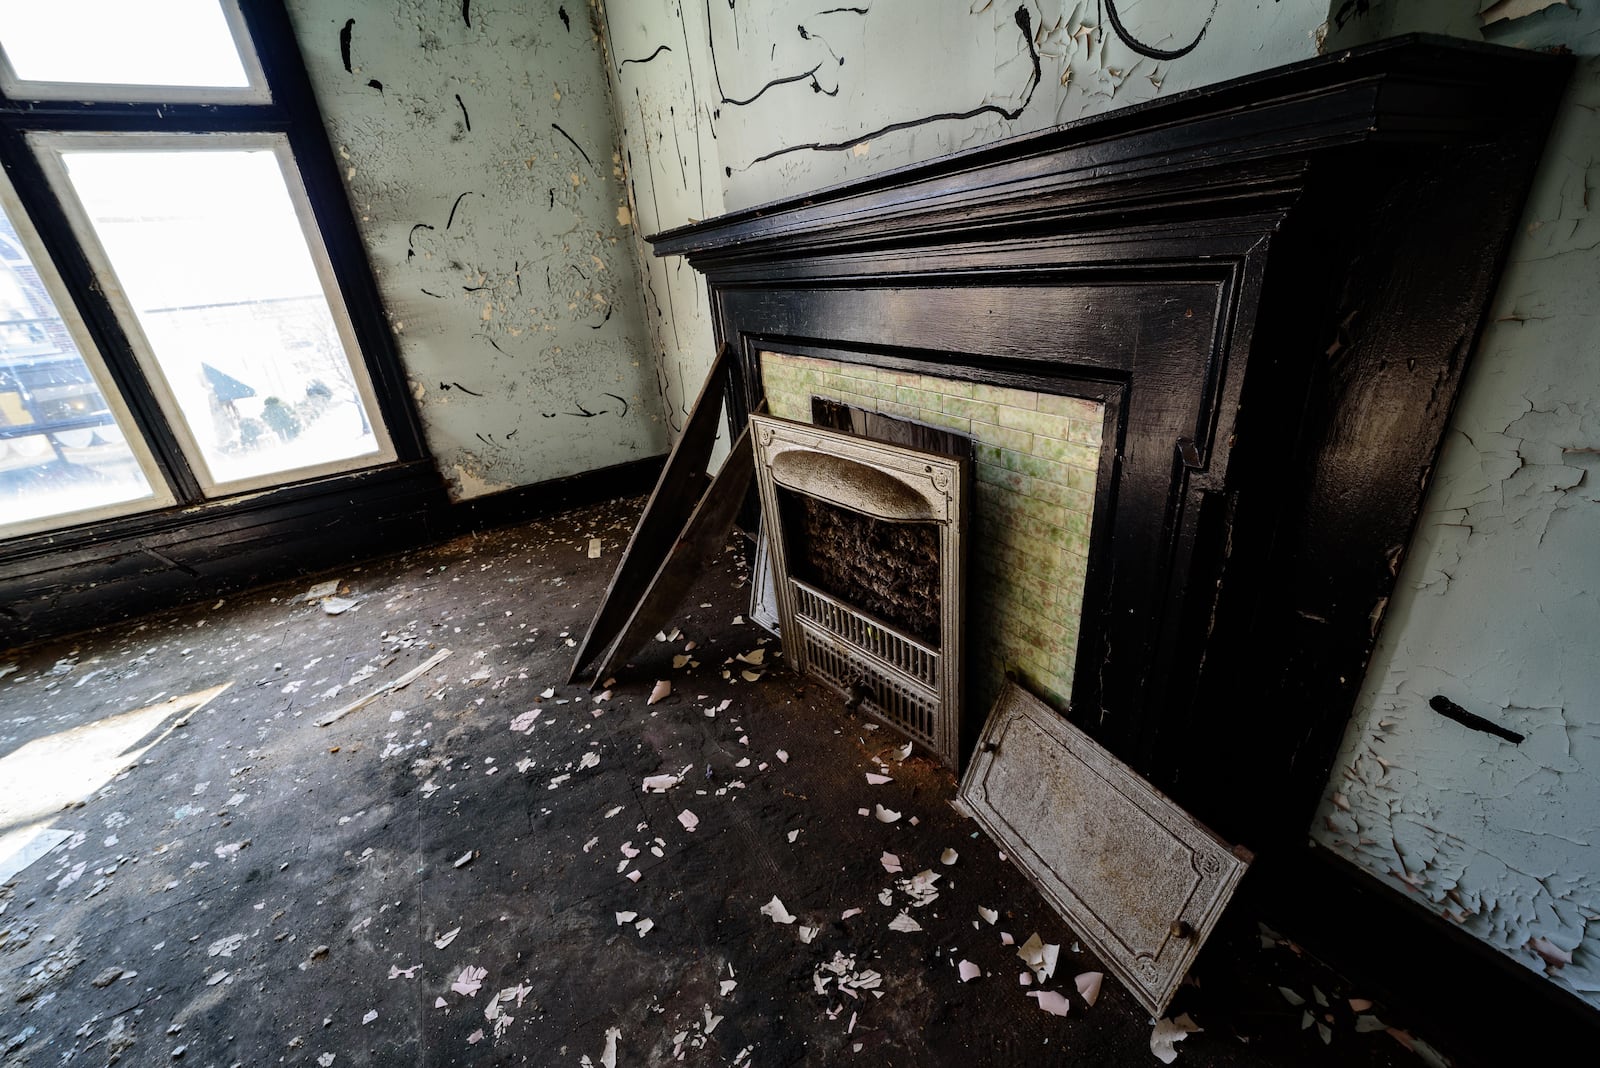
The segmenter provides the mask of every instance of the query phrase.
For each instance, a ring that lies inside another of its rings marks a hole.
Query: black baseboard
[[[17,539],[0,547],[0,649],[53,638],[279,580],[422,546],[468,532],[531,519],[588,503],[648,491],[663,461],[655,457],[452,504],[436,471],[426,463],[403,463],[190,508],[180,508]]]
[[[1579,1050],[1600,1048],[1600,1012],[1533,970],[1529,970],[1325,849],[1309,847],[1290,857],[1258,863],[1247,881],[1247,898],[1238,903],[1358,985],[1362,995],[1390,1008],[1411,1028],[1461,1065],[1502,1065],[1540,1058],[1534,1050]]]
[[[665,462],[665,454],[546,481],[456,503],[450,508],[450,519],[456,533],[486,530],[522,522],[600,501],[646,494],[654,487]]]

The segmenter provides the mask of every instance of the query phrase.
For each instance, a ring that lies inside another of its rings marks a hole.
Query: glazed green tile
[[[921,375],[917,384],[919,388],[945,396],[971,398],[974,383],[955,379],[933,376]]]
[[[896,391],[895,400],[902,404],[936,411],[940,410],[941,403],[939,394],[909,386],[899,386]]]
[[[1102,420],[1103,406],[1101,402],[1092,400],[1055,394],[1041,393],[1038,397],[1038,410],[1055,415],[1065,416],[1075,420],[1092,421],[1098,424]]]
[[[1066,440],[1070,429],[1070,420],[1062,416],[1001,405],[997,405],[996,410],[997,416],[996,421],[1002,425],[1044,436]]]
[[[980,460],[974,464],[974,472],[976,480],[992,484],[1005,486],[1015,492],[1019,492],[1026,481],[1025,476]]]
[[[975,422],[993,423],[995,418],[995,406],[989,403],[981,402],[958,396],[942,395],[941,411]]]
[[[1052,504],[1058,505],[1067,510],[1084,514],[1092,513],[1093,497],[1091,493],[1048,480],[1030,479],[1024,491],[1027,495]]]
[[[1094,446],[1097,452],[1102,443],[1103,425],[1099,419],[1089,421],[1073,419],[1071,425],[1070,440],[1083,444]]]
[[[1064,526],[1067,512],[1063,507],[1028,496],[1018,496],[1013,506],[1018,513],[1057,527]]]
[[[972,427],[972,435],[978,441],[1024,453],[1031,451],[1032,435],[1028,432],[1000,426],[994,423],[974,420]]]
[[[927,409],[919,409],[915,417],[918,421],[929,425],[942,427],[964,434],[970,434],[970,420],[954,415],[947,414],[940,411]]]
[[[1021,408],[1029,409],[1037,407],[1037,395],[1031,392],[1011,388],[975,383],[973,387],[972,399]]]
[[[1093,469],[1098,459],[1098,450],[1094,447],[1061,439],[1035,434],[1031,454],[1086,469]]]

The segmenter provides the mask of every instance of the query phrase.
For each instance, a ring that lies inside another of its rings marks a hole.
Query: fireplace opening
[[[969,459],[972,476],[968,529],[970,578],[963,622],[967,633],[967,706],[990,708],[1007,677],[1016,678],[1059,710],[1070,708],[1088,570],[1089,548],[1108,412],[1104,402],[1058,392],[1065,383],[987,384],[959,378],[947,364],[938,374],[765,349],[758,355],[763,395],[773,415],[917,450]],[[761,583],[753,596],[752,617],[777,623],[776,587]],[[901,622],[907,636],[919,636]]]
[[[941,611],[939,525],[927,522],[893,522],[860,513],[811,496],[779,487],[777,493],[790,574],[929,645],[938,645]]]
[[[963,641],[964,544],[971,461],[963,456],[921,451],[796,421],[760,415],[751,416],[752,443],[784,656],[797,671],[825,682],[862,710],[921,742],[952,766],[959,766],[964,692]]]

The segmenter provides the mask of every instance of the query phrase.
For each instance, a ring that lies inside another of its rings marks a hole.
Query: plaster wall
[[[606,16],[634,202],[645,234],[743,207],[1398,33],[1426,30],[1528,48],[1567,47],[1581,59],[1465,388],[1322,811],[1311,837],[1573,992],[1600,1006],[1600,901],[1600,676],[1593,667],[1600,585],[1600,322],[1593,298],[1600,285],[1600,121],[1600,0],[1371,0],[1216,0],[1211,4],[1122,0],[856,0],[836,6],[778,0],[761,5],[684,0],[609,0]],[[710,356],[710,327],[699,283],[680,261],[648,261],[652,288],[648,315],[668,398],[692,396]],[[1437,694],[1527,736],[1515,746],[1442,717],[1427,704]]]
[[[458,500],[655,455],[666,449],[666,439],[629,238],[631,228],[598,34],[581,0],[479,0],[469,3],[290,0],[290,12],[432,451]]]
[[[1581,57],[1452,421],[1431,486],[1312,837],[1555,983],[1600,1008],[1600,882],[1600,675],[1594,658],[1600,611],[1600,350],[1600,199],[1600,3],[1577,0],[1481,29],[1452,8],[1430,21],[1427,3],[1385,12],[1381,34],[1425,27],[1527,47],[1566,46]],[[1445,718],[1428,705],[1438,695],[1525,738],[1516,744]]]

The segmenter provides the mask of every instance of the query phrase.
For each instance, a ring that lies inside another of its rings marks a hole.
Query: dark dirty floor
[[[0,1061],[9,1066],[128,1064],[249,1065],[941,1065],[1152,1064],[1152,1020],[1111,977],[1092,1007],[1077,992],[1075,976],[1102,969],[1015,869],[951,806],[954,778],[920,753],[901,760],[898,738],[846,712],[836,697],[785,672],[775,642],[742,618],[749,592],[742,553],[725,551],[673,622],[602,700],[561,681],[641,502],[607,504],[1,656],[0,834],[42,820],[44,854],[0,886]],[[1297,952],[1231,912],[1172,1008],[1203,1029],[1176,1045],[1180,1065],[1438,1064],[1427,1045],[1411,1050],[1378,1022],[1403,1023]],[[1054,977],[1023,987],[1017,947],[1034,933],[1062,948]],[[424,674],[324,727],[317,720],[448,651]],[[352,604],[337,616],[302,595],[328,578]],[[1063,1018],[1027,995],[1043,988],[1071,1000]],[[646,792],[648,777],[682,775],[665,793]],[[727,658],[765,648],[760,668]],[[671,680],[671,695],[649,704],[657,680]],[[888,824],[871,814],[879,804],[902,815]],[[897,855],[904,872],[886,872],[883,853]],[[962,983],[961,961],[982,973]]]

